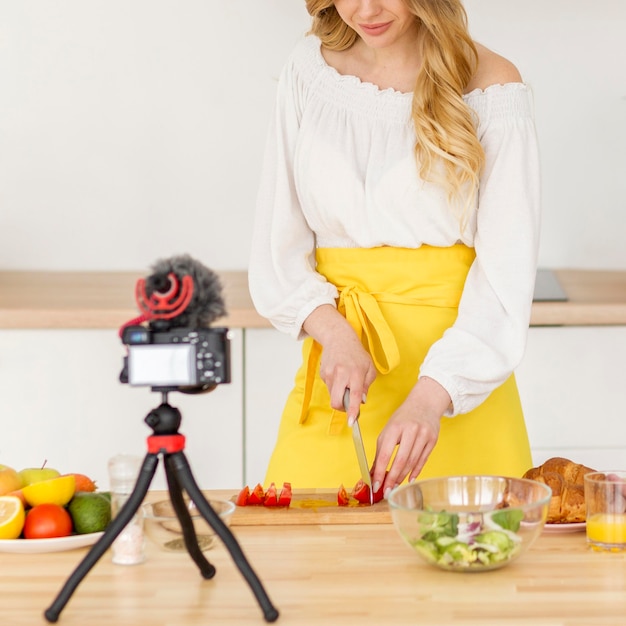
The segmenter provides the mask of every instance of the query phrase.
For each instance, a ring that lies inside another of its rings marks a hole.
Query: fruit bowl
[[[471,572],[485,571],[500,568],[519,558],[543,531],[552,490],[546,485],[532,480],[488,475],[465,475],[420,480],[397,487],[389,494],[388,501],[395,527],[405,542],[426,562],[448,571]]]
[[[164,550],[173,552],[186,551],[181,525],[169,500],[156,501],[158,502],[146,503],[142,507],[145,534],[152,542]],[[194,503],[190,501],[186,503],[192,519],[199,546],[204,551],[210,549],[216,540],[216,535],[213,529],[200,514]],[[227,526],[235,509],[234,503],[225,500],[211,499],[207,501]]]

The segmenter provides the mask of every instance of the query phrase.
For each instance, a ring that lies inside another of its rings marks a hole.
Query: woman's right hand
[[[447,391],[436,381],[427,377],[421,377],[402,404],[398,407],[382,430],[377,439],[376,454],[371,472],[374,491],[382,487],[385,498],[390,490],[402,483],[406,479],[412,481],[417,478],[438,440],[441,417],[450,405],[451,399]]]
[[[343,410],[343,399],[346,388],[350,389],[350,399],[347,417],[350,425],[359,413],[359,408],[376,376],[376,369],[371,357],[362,344],[354,330],[342,315],[332,305],[322,305],[314,310],[305,321],[303,325],[304,330],[323,347],[319,375],[329,390],[332,409]]]

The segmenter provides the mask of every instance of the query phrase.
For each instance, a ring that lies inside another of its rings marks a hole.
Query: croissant
[[[552,497],[548,508],[547,523],[573,523],[584,522],[586,518],[584,494],[584,475],[595,470],[562,457],[552,457],[539,466],[528,470],[523,477],[544,483],[552,489]]]

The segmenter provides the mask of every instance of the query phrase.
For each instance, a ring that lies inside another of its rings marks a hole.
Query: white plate
[[[543,530],[544,532],[557,534],[560,533],[572,533],[577,532],[584,531],[586,527],[586,522],[580,522],[578,523],[546,523]]]
[[[42,539],[28,539],[0,540],[0,552],[13,553],[22,553],[27,554],[55,552],[71,550],[91,545],[95,543],[103,534],[103,532],[73,535],[67,537]]]

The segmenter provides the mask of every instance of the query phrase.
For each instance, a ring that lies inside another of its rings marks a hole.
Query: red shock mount
[[[154,291],[149,297],[146,291],[146,282],[144,278],[137,279],[135,290],[135,299],[141,315],[126,322],[118,331],[121,338],[126,327],[140,324],[147,321],[161,319],[171,319],[176,317],[184,311],[193,297],[194,289],[194,282],[192,276],[186,274],[180,280],[174,272],[167,274],[171,285],[166,292]]]

